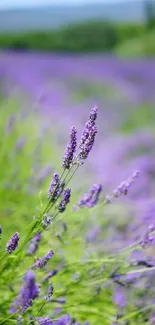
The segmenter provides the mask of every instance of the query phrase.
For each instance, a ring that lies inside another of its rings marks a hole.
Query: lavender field
[[[0,171],[1,182],[0,191],[0,253],[2,257],[0,265],[0,324],[82,325],[104,325],[155,324],[154,274],[155,268],[154,249],[155,215],[155,58],[126,60],[114,56],[98,55],[65,55],[30,53],[0,52],[0,91],[1,113],[0,124],[1,140]]]

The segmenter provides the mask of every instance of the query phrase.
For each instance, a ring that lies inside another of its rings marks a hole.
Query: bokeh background
[[[95,146],[86,163],[72,181],[72,186],[76,194],[73,198],[73,203],[77,202],[81,195],[94,183],[102,183],[104,195],[110,193],[119,183],[130,176],[136,168],[140,171],[140,176],[127,197],[122,199],[112,208],[104,208],[104,227],[101,228],[94,212],[89,221],[89,225],[85,220],[85,230],[84,235],[82,226],[76,229],[72,217],[71,207],[69,217],[70,231],[75,237],[86,236],[88,242],[94,243],[92,250],[101,249],[102,245],[108,250],[118,246],[126,245],[139,237],[149,224],[154,223],[155,209],[155,0],[110,0],[86,1],[66,0],[48,1],[0,0],[0,112],[1,152],[0,169],[1,181],[0,192],[2,200],[0,205],[1,219],[6,235],[11,235],[13,231],[20,231],[32,218],[41,199],[40,189],[46,192],[54,170],[60,170],[62,155],[68,138],[69,128],[74,124],[78,129],[80,134],[92,106],[97,105],[99,109],[98,132]],[[69,256],[75,255],[74,250],[69,249]],[[56,248],[61,249],[56,242]]]

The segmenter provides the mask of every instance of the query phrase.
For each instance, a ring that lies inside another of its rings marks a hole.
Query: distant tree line
[[[3,49],[21,50],[32,51],[42,51],[49,52],[47,51],[58,52],[112,52],[115,47],[119,44],[127,40],[132,38],[139,37],[145,33],[146,29],[144,24],[133,23],[121,24],[114,24],[109,22],[101,21],[88,21],[71,25],[55,30],[44,32],[36,32],[16,34],[10,34],[0,35],[0,48]],[[146,11],[149,18],[149,9],[146,5]]]
[[[147,29],[151,29],[155,27],[155,3],[153,3],[153,0],[145,0],[145,6],[144,11],[145,9],[146,25]]]

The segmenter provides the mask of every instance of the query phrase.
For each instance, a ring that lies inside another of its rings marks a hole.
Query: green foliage
[[[108,51],[114,48],[118,41],[118,37],[116,27],[110,23],[104,22],[90,22],[72,25],[67,27],[61,28],[58,30],[54,30],[50,32],[34,32],[26,34],[8,35],[0,35],[0,48],[7,48],[17,50],[23,49],[26,50],[54,51],[71,52],[89,52]]]
[[[118,210],[119,223],[116,219],[116,207],[114,206],[112,217],[109,208],[107,213],[108,218],[102,216],[107,210],[103,202],[92,209],[82,209],[74,213],[71,205],[77,202],[82,193],[75,192],[72,196],[72,200],[65,213],[54,220],[48,231],[42,230],[42,239],[36,254],[38,258],[46,254],[51,248],[56,253],[46,268],[35,271],[40,288],[40,299],[36,299],[31,307],[23,315],[23,325],[30,325],[29,316],[47,316],[52,318],[59,317],[54,315],[55,306],[62,308],[62,313],[68,313],[80,322],[84,322],[87,318],[91,325],[101,324],[110,325],[116,321],[117,308],[113,301],[113,282],[110,275],[117,265],[121,274],[141,273],[141,269],[137,269],[133,266],[129,265],[128,258],[131,252],[138,248],[138,242],[122,250],[118,254],[110,252],[109,247],[103,247],[103,241],[107,234],[108,227],[113,221],[123,231],[129,219],[120,220],[125,211]],[[47,189],[51,176],[44,179],[42,183],[38,183],[38,175],[39,171],[47,161],[58,163],[60,157],[57,153],[55,138],[47,131],[44,135],[41,128],[44,119],[29,112],[23,119],[19,103],[11,100],[1,104],[0,130],[1,134],[0,175],[1,180],[0,191],[0,212],[3,231],[0,241],[0,252],[1,256],[0,269],[0,324],[15,324],[18,313],[10,316],[9,309],[23,284],[23,277],[26,270],[30,269],[36,257],[27,255],[27,247],[35,232],[42,229],[40,221],[47,204]],[[148,310],[154,306],[147,306],[145,311],[135,307],[133,297],[144,294],[141,289],[136,288],[134,292],[130,293],[129,302],[121,321],[131,319],[133,325],[144,324],[144,311],[146,316]],[[54,299],[65,297],[66,301],[64,305],[45,302],[48,286],[48,281],[42,282],[43,278],[47,273],[59,266],[59,272],[52,280],[54,288]],[[6,245],[11,235],[18,230],[20,234],[19,248],[10,255],[6,254]],[[86,235],[91,227],[97,223],[101,229],[98,245],[86,241]],[[19,148],[17,144],[24,135],[27,139],[26,143]],[[11,127],[7,126],[13,112],[14,120]],[[63,230],[62,221],[67,223],[68,230]],[[33,219],[34,213],[39,218]],[[54,142],[48,140],[52,138]],[[55,160],[56,155],[58,160]]]
[[[155,29],[153,29],[149,32],[146,32],[139,37],[135,37],[125,41],[120,44],[115,48],[114,52],[120,56],[125,57],[141,57],[145,56],[154,55],[155,53]]]
[[[153,23],[149,29],[149,33],[145,24],[131,23],[133,24],[114,24],[102,21],[91,21],[84,23],[79,23],[60,28],[60,29],[44,32],[34,32],[22,34],[12,34],[0,35],[0,48],[3,49],[23,50],[27,51],[32,50],[59,52],[70,52],[74,53],[83,52],[114,52],[122,55],[135,56],[151,54],[155,54],[155,45],[154,38],[155,32]]]
[[[145,8],[146,22],[146,26],[147,30],[149,30],[153,28],[154,26],[155,28],[155,7],[152,1],[148,0],[145,0]]]

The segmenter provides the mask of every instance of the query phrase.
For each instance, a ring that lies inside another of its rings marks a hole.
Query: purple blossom
[[[49,301],[51,301],[51,296],[52,298],[54,288],[53,287],[52,283],[49,283],[48,292],[47,297],[47,301],[51,302]]]
[[[75,152],[76,151],[77,141],[77,131],[75,127],[74,126],[71,128],[70,139],[68,145],[67,145],[63,159],[62,167],[67,168],[65,169],[69,169],[73,161]]]
[[[78,204],[79,208],[82,208],[86,206],[90,208],[94,207],[98,202],[99,198],[99,196],[102,190],[102,186],[99,184],[94,184],[91,188],[89,192],[85,194],[84,195],[80,200]]]
[[[63,316],[57,321],[56,321],[55,325],[69,325],[70,318],[69,315],[65,315]]]
[[[113,298],[115,303],[118,307],[123,308],[125,307],[127,303],[124,290],[122,289],[124,288],[117,287],[114,293],[114,297]]]
[[[39,231],[31,240],[29,248],[27,252],[28,255],[32,255],[37,251],[39,243],[41,239],[41,234]]]
[[[38,324],[41,325],[51,325],[54,323],[49,319],[51,318],[45,317],[41,317],[39,318],[38,319]]]
[[[128,192],[130,187],[131,187],[132,184],[139,175],[141,173],[137,170],[138,171],[135,171],[131,177],[127,180],[122,182],[114,191],[113,194],[115,198],[116,196],[116,198],[122,195],[123,193],[123,195],[127,195]]]
[[[51,166],[47,166],[41,170],[37,178],[37,180],[39,184],[43,183],[45,179],[49,176],[52,171],[52,167]]]
[[[80,161],[81,165],[88,156],[93,146],[95,139],[95,137],[97,133],[97,129],[95,125],[95,121],[97,117],[97,107],[95,106],[91,111],[90,113],[89,120],[85,125],[85,129],[83,131],[79,146],[80,150],[78,156],[78,161],[79,163]]]
[[[19,233],[17,231],[11,238],[9,242],[7,243],[6,247],[8,254],[11,254],[13,250],[14,251],[18,246],[19,237]]]
[[[56,269],[50,272],[42,279],[42,283],[46,282],[47,280],[54,276],[58,273],[58,270]]]
[[[95,107],[91,109],[89,117],[89,120],[92,122],[90,123],[94,123],[97,118],[97,112],[98,110],[96,105]]]
[[[38,297],[40,290],[37,284],[36,283],[35,275],[32,271],[28,271],[25,275],[24,279],[25,283],[23,287],[21,289],[19,295],[16,299],[13,305],[11,306],[10,311],[11,313],[15,313],[17,310],[21,309],[22,314],[23,313],[31,306],[34,299]]]
[[[2,226],[0,224],[0,236],[2,233]]]
[[[48,227],[52,222],[52,216],[48,215],[49,214],[44,214],[44,219],[42,220],[42,224],[44,229],[47,229]]]
[[[155,244],[155,234],[153,234],[151,233],[155,231],[155,225],[150,225],[147,230],[144,234],[142,239],[141,240],[140,245],[141,243],[142,248],[146,248],[154,244]]]
[[[52,299],[52,302],[55,302],[60,304],[64,304],[66,301],[66,299],[64,298],[58,298],[56,299]]]
[[[58,173],[56,171],[53,175],[53,179],[50,185],[48,192],[48,200],[49,198],[52,202],[56,202],[55,201],[57,198],[59,194],[60,186],[60,178]]]
[[[35,269],[40,268],[40,269],[44,267],[52,257],[54,254],[54,253],[52,250],[50,251],[44,256],[36,261],[36,262],[32,267],[32,269]]]
[[[6,133],[10,134],[12,131],[15,121],[15,117],[12,113],[12,116],[11,114],[6,125]]]
[[[70,202],[71,190],[70,188],[66,188],[63,193],[62,195],[63,197],[62,201],[60,203],[58,208],[61,213],[65,211],[67,204]]]
[[[21,139],[20,137],[16,144],[16,151],[17,151],[21,150],[24,146],[26,142],[26,138],[25,137],[21,137]]]

